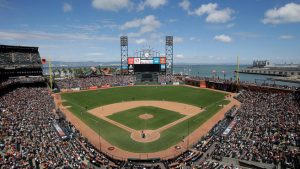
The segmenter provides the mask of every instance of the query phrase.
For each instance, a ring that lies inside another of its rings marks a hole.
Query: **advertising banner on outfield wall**
[[[140,63],[143,64],[153,64],[153,60],[152,59],[150,60],[141,60]]]
[[[89,90],[95,90],[99,87],[95,86],[91,86],[90,88],[89,86]]]
[[[107,84],[106,85],[102,85],[101,88],[110,88],[111,86]]]
[[[134,64],[140,64],[140,60],[141,62],[140,58],[134,58]]]

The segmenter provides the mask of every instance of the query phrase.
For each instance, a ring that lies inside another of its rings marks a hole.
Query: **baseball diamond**
[[[122,151],[126,152],[123,158],[136,157],[140,157],[139,153],[155,157],[156,152],[170,151],[176,144],[186,149],[186,144],[192,145],[193,141],[198,139],[203,135],[191,135],[195,130],[201,130],[202,125],[214,116],[218,114],[222,108],[228,108],[232,105],[224,106],[230,103],[230,100],[225,99],[226,93],[217,91],[195,88],[184,86],[132,86],[128,87],[121,87],[92,91],[88,91],[69,93],[62,93],[63,106],[68,106],[68,109],[63,109],[71,112],[86,125],[96,133],[101,136],[102,146],[96,140],[96,147],[103,146],[100,148],[109,147],[103,144],[106,143],[117,148],[116,150],[108,152],[122,157]],[[156,131],[145,134],[145,141],[143,141],[142,134],[143,130],[147,130]],[[148,119],[142,119],[138,116],[147,114],[153,117]],[[138,141],[132,138],[132,134],[138,135],[139,131],[141,137]],[[146,137],[152,137],[151,133],[155,134],[156,139],[149,141]],[[162,155],[171,155],[167,153]]]

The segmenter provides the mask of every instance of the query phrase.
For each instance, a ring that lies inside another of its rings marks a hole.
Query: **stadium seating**
[[[33,47],[28,47],[14,46],[0,45],[0,67],[2,64],[2,67],[6,65],[12,66],[25,65],[30,65],[41,64],[41,59],[38,52],[37,48]]]
[[[85,138],[80,133],[71,123],[66,120],[62,112],[56,108],[53,99],[45,86],[43,77],[11,78],[0,83],[0,162],[0,166],[5,168],[86,168],[90,165],[108,168],[174,168],[178,167],[189,168],[239,168],[241,164],[257,168],[288,168],[295,169],[300,167],[300,139],[299,120],[300,108],[299,93],[287,88],[288,92],[282,92],[259,90],[242,90],[236,98],[243,104],[240,108],[232,107],[225,115],[224,119],[220,121],[203,137],[192,147],[187,151],[183,151],[181,155],[170,159],[163,159],[150,163],[123,161],[112,158],[99,151]],[[56,82],[60,88],[86,87],[107,84],[112,86],[117,85],[128,85],[136,80],[134,76],[106,76],[102,77],[75,78],[62,80]],[[174,76],[158,76],[160,83],[180,81]],[[62,139],[61,135],[52,124],[56,124],[61,128],[68,139]],[[225,136],[224,132],[233,121],[237,123]],[[266,86],[256,86],[262,89]]]

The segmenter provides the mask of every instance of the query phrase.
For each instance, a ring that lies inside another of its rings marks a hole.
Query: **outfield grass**
[[[166,125],[181,118],[185,116],[185,115],[172,111],[156,107],[148,106],[143,106],[139,107],[123,111],[107,116],[110,119],[136,130],[146,130],[144,129],[154,130]],[[153,115],[153,118],[149,119],[143,119],[139,118],[139,116],[146,113],[149,114]]]
[[[115,146],[127,151],[140,153],[155,152],[166,149],[181,141],[183,137],[184,137],[196,129],[208,119],[210,118],[221,109],[220,104],[226,104],[230,101],[224,100],[226,94],[219,92],[209,90],[192,88],[183,86],[134,86],[132,87],[126,87],[114,88],[103,90],[91,91],[72,93],[66,93],[62,94],[62,99],[67,101],[63,103],[66,106],[73,106],[68,109],[72,112],[95,131],[98,133],[109,142]],[[189,104],[200,107],[204,107],[206,110],[162,132],[161,133],[161,138],[153,142],[146,143],[136,142],[130,138],[130,133],[125,130],[107,122],[90,114],[85,111],[85,105],[89,109],[113,103],[125,101],[129,101],[130,100],[159,100],[174,101]],[[81,115],[80,111],[84,111],[84,115]]]

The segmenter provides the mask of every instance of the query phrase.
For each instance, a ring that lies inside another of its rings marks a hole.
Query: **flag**
[[[41,64],[46,64],[46,59],[44,58],[42,58],[41,62],[43,63]]]

